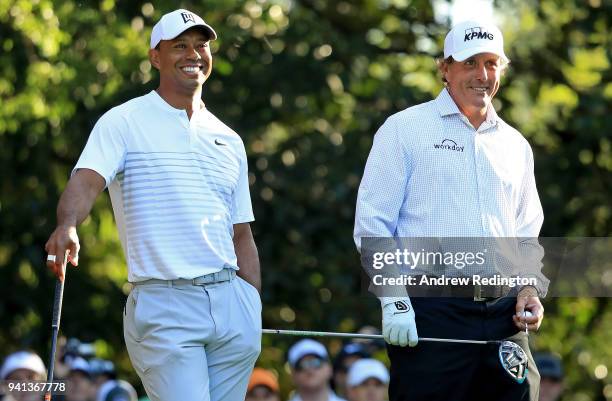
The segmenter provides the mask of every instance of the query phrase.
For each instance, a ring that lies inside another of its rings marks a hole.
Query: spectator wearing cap
[[[278,381],[275,375],[271,371],[261,368],[255,368],[250,378],[247,388],[247,392],[245,401],[280,401],[280,390]]]
[[[44,381],[46,378],[46,369],[44,364],[40,357],[35,353],[30,351],[18,351],[8,356],[4,361],[0,370],[0,379],[14,381]],[[3,400],[10,401],[36,401],[40,400],[40,394],[32,392],[13,392]]]
[[[17,380],[21,381],[30,380],[44,380],[46,377],[46,369],[44,364],[40,357],[36,353],[29,351],[18,351],[8,356],[4,361],[0,370],[0,376],[2,380]]]
[[[387,369],[384,364],[377,360],[369,358],[365,358],[356,361],[352,364],[348,372],[347,379],[347,391],[348,401],[382,401],[386,400],[387,388],[389,381],[389,374]]]
[[[92,379],[90,368],[88,361],[80,357],[74,357],[70,363],[70,369],[66,381],[66,401],[93,401],[95,398],[95,386]]]
[[[386,352],[386,347],[384,339],[363,339],[354,339],[353,342],[358,343],[364,346],[364,348],[370,355],[374,355],[379,352]],[[357,333],[361,334],[380,335],[381,333],[380,329],[371,325],[367,325],[360,328]]]
[[[560,358],[550,353],[535,353],[534,358],[535,362],[541,377],[540,384],[539,401],[556,401],[560,399],[564,389],[563,377],[564,377]]]
[[[123,380],[112,379],[107,381],[101,385],[97,393],[96,401],[137,401],[138,397],[134,387],[129,383]]]
[[[117,378],[115,367],[112,361],[102,359],[98,358],[93,358],[89,360],[89,370],[93,381],[96,388],[100,388],[103,384],[109,381],[113,380]]]
[[[96,401],[137,401],[137,394],[133,386],[129,383],[122,380],[118,380],[114,364],[110,361],[97,358],[89,359],[89,368],[96,394]]]
[[[346,397],[346,381],[347,373],[351,365],[356,361],[362,358],[368,358],[370,355],[367,350],[365,344],[361,343],[351,343],[344,344],[344,346],[335,358],[333,364],[333,389],[339,396]]]
[[[311,339],[305,339],[296,343],[289,349],[288,356],[288,361],[291,367],[292,377],[296,388],[295,394],[290,401],[346,401],[337,396],[330,387],[329,383],[332,376],[332,369],[328,359],[328,354],[326,348],[320,343]]]

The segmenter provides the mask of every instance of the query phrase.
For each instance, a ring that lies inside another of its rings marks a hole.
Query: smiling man
[[[483,21],[467,21],[454,26],[444,40],[444,55],[437,64],[445,87],[435,100],[406,109],[388,118],[376,134],[359,189],[356,211],[354,239],[359,250],[365,255],[372,250],[363,238],[410,238],[417,242],[433,237],[435,244],[449,244],[445,237],[458,237],[469,243],[469,238],[510,238],[530,270],[538,285],[513,288],[502,285],[481,286],[474,283],[436,288],[387,288],[376,291],[381,302],[383,332],[391,362],[390,399],[415,401],[482,400],[511,401],[537,399],[539,378],[529,350],[526,329],[537,330],[542,322],[544,310],[538,296],[545,294],[547,280],[541,273],[542,249],[536,241],[544,218],[535,183],[533,154],[530,146],[520,133],[502,120],[493,108],[492,101],[500,87],[501,76],[509,61],[504,52],[502,34],[496,26]],[[514,340],[526,351],[529,362],[529,374],[525,382],[513,381],[501,367],[496,347],[442,343],[419,343],[419,336],[471,340]],[[458,270],[441,262],[437,265],[424,265],[418,275],[436,278],[447,274],[468,275],[471,268]],[[506,266],[495,259],[493,263],[484,263],[475,273],[493,275]],[[391,266],[383,274],[394,279],[405,273],[397,266]]]
[[[203,85],[211,73],[213,64],[209,43],[217,38],[216,32],[195,13],[181,9],[163,16],[152,30],[149,54],[150,63],[159,71],[160,83],[156,90],[115,107],[103,115],[95,126],[59,202],[57,213],[57,227],[46,244],[48,267],[62,280],[67,262],[78,265],[79,242],[76,228],[87,216],[98,194],[108,186],[118,229],[128,266],[128,278],[134,287],[127,300],[124,311],[124,336],[131,361],[152,401],[191,400],[243,400],[251,371],[260,351],[261,327],[260,270],[257,251],[249,224],[254,219],[249,192],[246,152],[241,138],[208,110],[201,99]]]

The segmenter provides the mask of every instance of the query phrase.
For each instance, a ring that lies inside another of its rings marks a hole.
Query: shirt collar
[[[176,114],[181,115],[185,114],[186,116],[186,111],[183,109],[178,109],[172,106],[163,99],[156,90],[152,90],[149,94],[149,96],[152,102],[166,111]],[[201,108],[197,110],[194,110],[192,117],[199,117],[199,115],[204,113],[207,110],[202,100],[201,103]]]
[[[152,102],[157,106],[168,112],[176,114],[181,114],[182,110],[175,108],[168,103],[158,94],[156,90],[152,90],[149,94],[149,97]]]
[[[461,114],[460,110],[450,95],[447,89],[445,87],[440,93],[435,100],[436,105],[442,117],[457,114]]]
[[[457,114],[462,114],[457,105],[448,92],[447,88],[444,88],[440,93],[435,100],[435,103],[441,116],[443,117],[445,116]],[[489,104],[487,111],[486,121],[482,123],[487,125],[488,127],[492,127],[498,124],[500,120],[492,104]]]

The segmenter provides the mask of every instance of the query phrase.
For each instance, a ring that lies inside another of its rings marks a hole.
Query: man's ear
[[[445,62],[443,62],[439,64],[438,68],[444,82],[447,82],[446,77],[449,67],[449,63]]]
[[[148,53],[150,62],[153,67],[159,70],[160,69],[159,50],[155,49],[150,49]]]

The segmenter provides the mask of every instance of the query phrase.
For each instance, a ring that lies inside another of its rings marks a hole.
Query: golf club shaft
[[[378,334],[363,334],[355,333],[333,332],[311,331],[285,330],[269,329],[263,329],[262,334],[272,334],[292,336],[317,337],[330,337],[341,338],[364,339],[369,339],[376,340],[383,339],[383,336]],[[471,340],[454,339],[440,338],[420,337],[418,341],[429,342],[460,343],[471,344],[479,344],[483,345],[488,344],[499,344],[500,341],[493,340],[489,341]]]
[[[47,382],[52,383],[53,382],[54,374],[55,357],[56,353],[57,340],[60,326],[62,305],[65,279],[66,275],[64,275],[64,281],[57,279],[55,289],[52,325],[52,333],[51,350],[49,364]],[[52,396],[50,391],[45,394],[45,401],[51,401]]]

